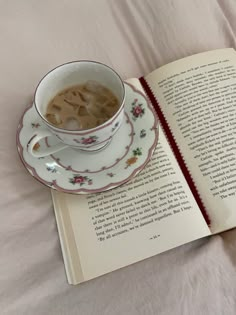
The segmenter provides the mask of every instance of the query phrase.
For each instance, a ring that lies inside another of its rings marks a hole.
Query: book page
[[[209,229],[197,205],[161,129],[159,142],[151,160],[144,170],[130,182],[118,188],[103,193],[80,196],[60,193],[52,190],[55,210],[57,217],[67,217],[63,222],[63,228],[60,228],[62,247],[70,247],[70,253],[63,252],[67,264],[71,264],[74,270],[78,264],[82,274],[75,277],[71,282],[76,283],[88,280],[178,246],[211,234]],[[72,228],[73,238],[67,235]],[[67,278],[71,278],[77,273],[74,271],[72,276]],[[64,223],[69,218],[70,222]],[[66,267],[68,273],[70,268]],[[60,202],[56,203],[59,198]]]
[[[174,137],[196,184],[211,220],[211,231],[216,233],[236,226],[236,121],[236,52],[232,49],[222,49],[195,55],[169,64],[153,72],[145,78],[157,99]]]

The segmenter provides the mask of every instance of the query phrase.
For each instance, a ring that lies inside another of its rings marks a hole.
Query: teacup
[[[76,61],[64,64],[57,67],[45,75],[39,83],[36,89],[34,99],[34,106],[44,125],[45,129],[40,129],[36,131],[27,144],[27,149],[34,157],[43,157],[52,154],[68,147],[70,147],[81,150],[95,152],[105,147],[111,140],[114,135],[118,130],[122,122],[124,115],[125,87],[121,78],[113,69],[106,65],[95,61]],[[68,130],[54,126],[45,117],[46,109],[48,104],[53,97],[62,90],[75,85],[82,84],[89,80],[93,80],[103,85],[112,91],[118,99],[120,106],[117,112],[108,120],[104,123],[92,129],[78,130]],[[34,149],[37,143],[44,138],[53,136],[59,138],[59,143],[55,145],[45,147],[39,150]]]

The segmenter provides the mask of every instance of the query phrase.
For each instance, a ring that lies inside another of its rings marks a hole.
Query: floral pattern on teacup
[[[120,121],[116,122],[112,129],[112,132],[114,132],[117,128],[119,126],[119,122]]]
[[[87,144],[92,144],[96,142],[97,142],[98,137],[96,136],[90,136],[87,138],[82,138],[82,144],[89,145]]]
[[[74,140],[76,143],[80,143],[85,145],[89,145],[93,144],[97,142],[98,138],[97,136],[91,136],[87,137],[82,137],[80,142],[78,139],[74,139]]]

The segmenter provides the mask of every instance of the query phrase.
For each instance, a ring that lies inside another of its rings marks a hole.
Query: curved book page
[[[235,131],[236,121],[236,52],[232,49],[220,49],[199,54],[176,61],[160,68],[145,77],[145,81],[158,103],[161,111],[167,123],[167,128],[174,140],[189,172],[195,184],[196,189],[211,221],[211,232],[215,233],[236,227],[236,214],[235,210],[236,200],[236,135]]]

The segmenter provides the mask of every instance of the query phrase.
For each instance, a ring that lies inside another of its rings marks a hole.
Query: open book
[[[130,182],[118,188],[104,193],[78,196],[52,191],[55,212],[64,260],[69,283],[76,284],[93,278],[194,240],[236,227],[236,52],[232,49],[220,49],[191,56],[166,65],[139,79],[131,79],[130,82],[145,93],[154,107],[160,120],[160,136],[157,148],[151,160],[142,172]]]

